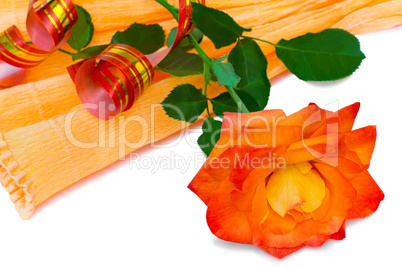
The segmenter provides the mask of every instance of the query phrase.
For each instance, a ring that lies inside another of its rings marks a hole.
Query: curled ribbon
[[[178,30],[173,45],[166,49],[149,55],[145,55],[132,47],[120,44],[114,44],[110,45],[101,53],[94,58],[81,61],[72,65],[67,68],[76,86],[77,93],[81,101],[89,112],[97,118],[106,120],[122,112],[126,111],[132,107],[134,103],[151,83],[154,75],[154,67],[160,63],[185,37],[188,32],[191,31],[191,19],[192,9],[190,0],[179,0],[179,9]],[[204,4],[205,0],[198,0],[197,2]]]
[[[33,46],[26,43],[17,27],[13,25],[0,35],[0,87],[9,87],[18,84],[24,77],[27,68],[35,67],[41,63],[68,40],[71,34],[71,30],[73,26],[78,19],[78,15],[75,7],[71,0],[47,0],[40,4],[37,0],[31,0],[29,6],[26,23],[26,27],[28,34],[32,41]]]

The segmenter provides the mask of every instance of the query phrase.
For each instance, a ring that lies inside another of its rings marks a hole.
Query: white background
[[[0,267],[12,268],[17,267],[176,267],[293,267],[380,267],[392,263],[391,267],[402,267],[400,255],[402,235],[401,229],[402,183],[402,134],[401,119],[402,63],[402,27],[395,29],[359,36],[366,59],[359,70],[350,78],[334,83],[305,83],[290,75],[274,80],[268,108],[281,108],[288,114],[298,111],[310,102],[314,102],[321,106],[336,107],[341,107],[360,101],[361,109],[356,122],[356,128],[371,125],[378,125],[378,139],[371,166],[369,170],[386,195],[376,213],[366,219],[347,222],[346,239],[342,241],[329,241],[320,248],[305,248],[281,260],[277,259],[250,245],[235,244],[219,240],[209,231],[205,218],[206,206],[186,187],[202,164],[202,153],[194,144],[200,133],[197,127],[186,132],[186,140],[182,140],[174,146],[161,149],[144,149],[139,151],[141,164],[146,165],[146,159],[165,159],[173,153],[192,162],[185,172],[179,166],[156,170],[130,167],[130,160],[122,161],[66,190],[40,207],[30,221],[22,221],[15,211],[4,189],[0,189]],[[173,142],[175,138],[164,141],[164,145]]]

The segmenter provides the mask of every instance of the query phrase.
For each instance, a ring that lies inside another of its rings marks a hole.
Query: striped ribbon
[[[0,86],[7,87],[17,84],[23,79],[26,68],[30,68],[38,65],[42,62],[67,41],[71,34],[71,30],[73,26],[78,19],[78,15],[75,7],[71,0],[48,0],[42,3],[38,3],[39,0],[31,0],[30,3],[26,23],[26,27],[28,34],[32,41],[33,45],[28,45],[24,40],[20,32],[16,26],[12,26],[3,32],[0,36]]]
[[[100,119],[107,119],[131,108],[135,102],[151,83],[154,75],[154,67],[162,61],[185,37],[192,27],[191,22],[192,9],[190,0],[179,0],[179,11],[178,28],[175,40],[172,46],[161,51],[148,55],[144,55],[137,50],[129,46],[120,44],[114,44],[110,46],[96,57],[91,59],[87,59],[72,65],[67,68],[71,77],[75,84],[78,96],[85,107],[91,114]],[[197,2],[204,4],[205,0],[198,0]]]

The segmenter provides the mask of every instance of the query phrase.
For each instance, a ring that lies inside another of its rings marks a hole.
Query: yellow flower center
[[[319,208],[325,195],[325,184],[319,173],[312,168],[311,164],[307,162],[301,162],[303,163],[292,164],[277,170],[269,177],[266,189],[266,197],[270,205],[274,211],[283,217],[292,209],[301,210],[301,212],[309,213]]]

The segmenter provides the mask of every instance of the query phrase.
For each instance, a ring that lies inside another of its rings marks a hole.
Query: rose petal
[[[271,232],[275,234],[282,235],[290,232],[293,230],[297,223],[295,219],[290,215],[288,214],[283,217],[279,216],[269,205],[269,211],[266,216],[264,220],[260,223],[260,228],[262,232]]]
[[[279,235],[269,232],[270,233],[265,233],[253,234],[253,244],[257,245],[258,246],[265,246],[279,248],[290,248],[297,247],[301,245],[308,240],[311,236],[311,235],[304,234],[299,232],[295,230],[292,230],[292,231],[283,235]]]
[[[353,204],[353,205],[347,216],[348,219],[359,218],[363,218],[370,215],[377,210],[380,203],[384,198],[384,194],[377,184],[370,175],[368,171],[364,171],[358,176],[350,180],[351,183],[357,192],[357,198]]]
[[[311,136],[319,136],[324,134],[339,133],[347,132],[352,130],[354,123],[356,117],[360,107],[360,103],[355,103],[351,105],[343,108],[335,112],[331,113],[327,113],[325,123],[320,126]]]
[[[326,186],[330,193],[330,203],[329,207],[330,209],[327,214],[322,220],[318,221],[311,219],[297,224],[295,230],[306,234],[315,235],[330,235],[338,231],[353,203],[356,199],[356,191],[350,182],[335,168],[325,164],[315,163],[312,165],[317,169],[321,176],[325,181]]]
[[[265,179],[276,169],[274,168],[270,168],[260,167],[260,168],[252,170],[246,179],[243,184],[243,191],[247,191],[251,188],[258,184],[262,181],[264,181],[265,184]],[[264,192],[265,190],[265,185],[264,187]]]
[[[339,230],[339,231],[331,235],[330,238],[336,240],[342,240],[346,237],[345,228],[345,221],[344,221]]]
[[[304,211],[308,213],[314,211],[320,206],[325,194],[325,184],[320,175],[314,170],[310,170],[307,174],[303,174],[295,165],[290,165],[285,168],[275,171],[269,178],[267,186],[267,198],[271,207],[281,216],[284,217],[287,212],[300,205]]]
[[[288,212],[288,214],[292,216],[295,220],[298,223],[303,221],[307,219],[306,218],[305,214],[294,209]]]
[[[282,110],[269,110],[259,112],[246,114],[238,113],[226,113],[222,124],[221,137],[217,144],[218,147],[224,148],[235,145],[245,145],[262,148],[265,147],[275,147],[289,144],[296,141],[301,140],[302,136],[301,127],[288,125],[285,124],[279,125],[280,121],[285,119],[286,117]]]
[[[316,160],[317,161],[324,164],[331,163],[347,178],[356,176],[358,174],[364,170],[366,168],[353,161],[348,159],[344,157],[327,157]]]
[[[278,123],[278,126],[286,125],[289,126],[298,126],[302,128],[303,138],[309,138],[315,130],[316,131],[324,122],[325,118],[325,111],[321,109],[315,104],[311,104],[310,105],[295,113],[290,115],[283,120]]]
[[[321,175],[321,176],[325,181],[326,187],[329,189],[331,198],[330,203],[330,210],[331,210],[329,214],[342,216],[346,216],[348,212],[351,208],[353,203],[356,199],[356,191],[352,184],[340,173],[338,169],[325,164],[319,163],[314,163],[312,164]]]
[[[329,211],[330,211],[331,199],[331,195],[329,190],[326,186],[325,191],[325,196],[322,202],[320,207],[316,210],[311,213],[312,217],[315,221],[321,221],[327,216]]]
[[[293,230],[291,232],[284,235],[277,235],[270,232],[262,232],[260,228],[260,224],[269,212],[268,203],[265,196],[265,181],[261,181],[259,185],[256,188],[255,194],[252,207],[251,220],[253,239],[253,244],[266,247],[287,248],[299,247],[310,237],[300,233]]]
[[[268,213],[269,212],[268,201],[266,200],[265,193],[265,181],[261,181],[257,186],[255,192],[252,204],[251,223],[253,231],[252,230],[253,234],[261,232],[260,231],[260,223],[265,217]]]
[[[210,200],[207,212],[207,222],[211,232],[221,239],[234,242],[248,244],[252,242],[252,236],[246,213],[238,209],[233,203],[230,193],[236,189],[230,181],[223,181],[217,188],[214,194]]]
[[[229,179],[239,190],[242,190],[243,184],[246,179],[255,167],[259,167],[262,157],[267,156],[265,157],[271,158],[269,155],[270,150],[264,149],[257,149],[253,147],[247,146],[235,146],[236,150],[234,152],[233,159],[234,157],[233,165],[233,169],[230,174]]]
[[[330,237],[329,235],[316,235],[318,236],[314,236],[305,242],[304,244],[311,247],[318,247],[324,244]]]
[[[334,113],[335,114],[337,114],[339,126],[338,131],[340,132],[344,132],[351,131],[353,127],[355,120],[360,108],[360,103],[358,102],[351,105],[345,107]]]
[[[369,165],[374,150],[376,139],[376,126],[368,126],[363,128],[345,133],[345,142],[349,150],[355,152],[361,161],[365,165]]]
[[[204,203],[208,205],[210,199],[221,181],[228,178],[232,169],[234,165],[232,160],[233,160],[234,151],[238,148],[229,148],[222,154],[218,156],[214,155],[214,153],[211,153],[207,160],[188,186],[188,188],[196,194]],[[224,162],[227,168],[222,169],[222,159],[228,160],[228,163]]]
[[[220,181],[206,173],[204,169],[202,168],[188,186],[188,188],[192,191],[193,191],[207,206],[209,202],[216,189],[220,183]]]
[[[326,158],[330,157],[337,156],[346,149],[345,147],[346,145],[344,141],[344,134],[340,133],[334,133],[336,134],[324,135],[314,137],[290,144],[287,151],[279,156],[284,158],[286,163],[289,164],[295,163],[315,160],[318,158]]]
[[[251,212],[252,210],[252,205],[255,193],[255,190],[250,190],[246,192],[239,191],[237,190],[233,190],[230,195],[233,203],[239,210],[247,212]]]

